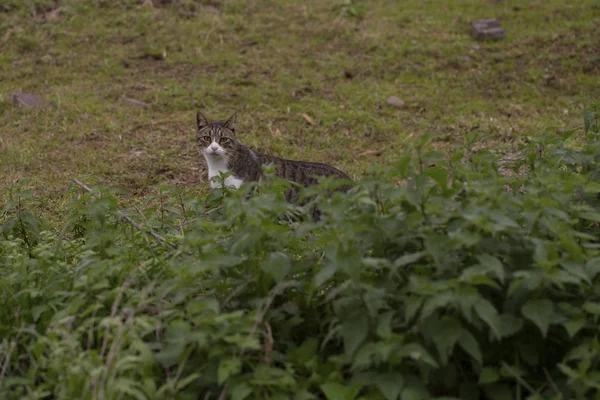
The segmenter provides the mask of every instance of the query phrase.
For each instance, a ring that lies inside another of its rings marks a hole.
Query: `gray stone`
[[[471,57],[467,56],[460,56],[456,58],[458,59],[458,61],[463,63],[466,64],[470,64],[472,60]]]
[[[496,19],[484,19],[472,21],[471,34],[478,40],[500,40],[505,38],[505,33],[501,27],[500,22]]]
[[[32,94],[17,92],[12,95],[12,100],[14,104],[20,107],[27,108],[31,108],[42,107],[47,104],[46,100],[38,96]]]
[[[49,64],[53,62],[54,60],[52,56],[48,54],[46,54],[40,58],[40,62],[42,63]]]
[[[223,12],[218,8],[217,7],[210,5],[204,5],[203,7],[202,5],[202,10],[208,14],[219,15]]]
[[[122,101],[125,104],[133,107],[142,108],[148,108],[151,106],[150,105],[146,103],[135,99],[129,98],[123,98]]]
[[[404,101],[396,96],[391,96],[386,99],[386,103],[391,106],[398,107],[396,108],[400,108],[404,107],[405,103]]]

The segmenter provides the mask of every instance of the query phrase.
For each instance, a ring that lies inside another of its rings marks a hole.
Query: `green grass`
[[[600,7],[593,1],[466,1],[248,0],[236,1],[148,0],[0,0],[0,398],[112,399],[282,398],[377,399],[453,397],[468,399],[598,398],[599,230]],[[195,114],[199,109],[212,118],[225,118],[237,110],[240,139],[255,149],[289,158],[329,162],[357,179],[354,190],[316,199],[325,216],[320,222],[284,220],[284,212],[305,214],[310,210],[283,201],[283,182],[266,180],[248,201],[242,202],[245,190],[208,195],[205,166],[194,145]],[[508,37],[501,42],[476,42],[469,34],[471,19],[499,17]],[[33,110],[14,107],[10,95],[19,90],[48,98],[51,106]],[[178,248],[164,247],[120,220],[125,213]],[[511,152],[521,150],[512,174],[498,174],[497,152]],[[97,190],[96,198],[67,183],[77,177]],[[384,103],[391,94],[404,99],[405,107],[397,110]],[[149,103],[147,110],[126,105],[123,96]],[[439,152],[421,148],[426,136]],[[304,112],[317,122],[308,125]]]
[[[423,133],[434,133],[440,146],[463,140],[463,135],[474,131],[485,135],[484,145],[502,149],[543,128],[564,129],[580,125],[580,110],[587,99],[600,96],[599,7],[594,0],[564,2],[560,1],[410,1],[222,1],[208,2],[185,0],[159,1],[153,6],[144,1],[4,0],[0,5],[0,189],[4,194],[13,182],[27,178],[37,197],[59,198],[71,177],[88,177],[102,184],[130,189],[137,196],[148,194],[156,184],[175,184],[207,190],[204,165],[193,146],[194,115],[198,109],[215,118],[224,118],[238,110],[240,139],[254,148],[289,158],[327,161],[359,180],[373,163],[390,164],[406,144]],[[471,19],[499,17],[508,37],[497,43],[477,43],[469,34]],[[9,95],[19,90],[40,95],[51,101],[51,106],[42,110],[26,110],[13,107]],[[125,95],[151,104],[147,111],[129,107],[119,100]],[[407,102],[404,109],[395,109],[384,103],[393,94]],[[318,124],[308,125],[300,114],[307,112]],[[166,52],[164,60],[151,58]]]

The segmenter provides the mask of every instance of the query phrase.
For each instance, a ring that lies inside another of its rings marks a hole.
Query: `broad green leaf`
[[[390,355],[395,349],[396,345],[392,342],[387,343],[383,341],[378,341],[377,343],[376,341],[374,346],[378,355],[382,361],[387,362],[389,359]]]
[[[458,231],[451,233],[450,236],[451,238],[455,239],[465,246],[473,246],[480,242],[482,238],[478,233],[462,229]]]
[[[567,364],[561,363],[562,364],[558,364],[558,368],[566,375],[571,379],[574,380],[581,378],[582,374],[582,373],[569,367]]]
[[[419,253],[406,254],[402,256],[395,260],[394,265],[395,268],[403,267],[403,266],[416,262],[427,254],[424,252],[417,252]]]
[[[497,311],[489,301],[484,299],[480,299],[474,306],[475,311],[480,318],[488,325],[490,329],[498,339],[502,337],[499,317]]]
[[[241,360],[237,358],[231,358],[229,359],[224,359],[220,361],[217,372],[217,380],[219,385],[222,385],[230,376],[235,375],[240,372],[241,368]]]
[[[406,306],[404,318],[405,321],[412,321],[421,309],[423,304],[423,298],[415,296],[408,296],[405,300]]]
[[[587,312],[596,316],[600,315],[600,303],[596,302],[587,302],[583,305],[583,309]]]
[[[43,313],[45,311],[48,309],[48,305],[44,304],[40,305],[38,305],[33,307],[31,311],[32,313],[33,321],[36,322],[38,321],[40,317]]]
[[[447,175],[448,175],[447,171],[441,168],[437,167],[429,167],[431,168],[427,168],[424,172],[425,175],[431,178],[438,183],[438,184],[442,189],[446,189],[447,185]]]
[[[393,165],[397,170],[401,177],[405,177],[409,172],[410,168],[410,164],[412,159],[409,155],[402,155]]]
[[[458,150],[450,157],[450,161],[454,163],[455,163],[461,160],[464,156],[464,151],[460,150]]]
[[[181,390],[194,381],[198,379],[202,376],[200,373],[193,373],[178,381],[176,387],[177,390]]]
[[[123,378],[119,378],[111,383],[111,390],[113,387],[115,392],[119,394],[126,394],[130,396],[135,399],[142,400],[146,400],[147,398],[146,394],[140,389],[138,383],[132,379]]]
[[[339,383],[333,382],[329,382],[321,385],[320,387],[323,392],[328,400],[345,400],[348,393],[348,389],[343,385]]]
[[[480,347],[475,338],[471,333],[466,330],[464,330],[462,334],[458,340],[458,344],[476,361],[481,365],[483,361],[481,352]]]
[[[523,327],[524,323],[522,319],[509,314],[504,314],[499,317],[499,322],[500,338],[505,338],[513,335],[520,331]]]
[[[459,276],[459,281],[469,283],[475,286],[480,286],[484,285],[500,289],[500,286],[491,278],[486,275],[491,272],[489,266],[478,264],[464,269],[460,277]]]
[[[480,301],[481,297],[478,293],[474,287],[470,287],[467,291],[462,290],[457,293],[457,299],[461,312],[464,317],[468,322],[473,323],[473,310],[476,303]]]
[[[356,381],[347,386],[347,391],[346,398],[350,400],[356,398],[363,388],[365,384],[359,381]]]
[[[375,383],[377,387],[387,400],[396,400],[402,390],[404,384],[404,380],[402,375],[398,373],[389,373],[385,374],[378,374],[375,379]]]
[[[580,246],[570,233],[571,232],[563,232],[559,234],[559,238],[563,246],[568,253],[572,256],[574,260],[578,261],[582,261],[584,259],[583,252]]]
[[[417,361],[421,361],[435,368],[439,368],[438,364],[432,356],[427,352],[423,346],[417,343],[409,343],[403,346],[402,346],[399,352],[400,355],[407,356]]]
[[[487,254],[483,254],[476,256],[481,264],[482,265],[487,267],[489,271],[492,271],[497,276],[501,283],[504,283],[505,276],[504,267],[502,263],[499,259],[494,256]]]
[[[545,337],[554,312],[554,305],[549,299],[534,299],[529,301],[523,306],[522,311],[523,315],[537,325],[544,337]]]
[[[569,320],[563,323],[563,325],[567,331],[570,337],[571,338],[572,338],[586,325],[587,321],[583,318],[578,318],[580,319]]]
[[[287,370],[276,367],[269,366],[265,364],[259,364],[254,367],[253,379],[252,383],[257,386],[263,386],[265,385],[285,387],[292,387],[297,384],[291,370]]]
[[[252,389],[248,384],[244,383],[237,383],[232,387],[231,392],[231,400],[243,400],[247,397],[252,393]]]
[[[169,325],[165,333],[165,340],[168,342],[178,342],[185,343],[189,340],[186,339],[190,336],[191,330],[191,325],[187,321],[179,320],[173,320]]]
[[[256,350],[260,348],[260,343],[256,337],[251,337],[247,335],[237,334],[229,335],[222,338],[227,343],[233,344],[237,345],[241,349]]]
[[[388,308],[385,298],[386,294],[386,291],[382,289],[372,289],[374,290],[369,290],[363,295],[363,299],[364,303],[368,310],[370,316],[374,318],[377,317],[379,310]]]
[[[367,316],[363,313],[358,313],[347,317],[342,323],[342,332],[341,332],[344,342],[345,354],[348,360],[350,360],[360,345],[364,342],[367,337],[369,326],[369,321]]]
[[[590,221],[596,222],[600,222],[600,213],[596,212],[583,212],[579,214],[579,218],[581,218]]]
[[[157,361],[161,364],[166,368],[170,367],[178,363],[179,358],[186,348],[186,345],[182,343],[168,343],[162,350],[155,355]]]
[[[419,318],[421,320],[428,318],[433,312],[440,308],[445,308],[453,305],[456,297],[454,293],[450,291],[439,293],[428,299],[423,306]]]
[[[206,312],[210,312],[218,315],[220,307],[218,299],[207,297],[203,297],[201,298],[192,300],[188,302],[186,308],[188,313],[194,316]]]
[[[507,228],[518,228],[519,226],[514,220],[507,216],[497,211],[493,211],[489,213],[489,217],[495,222],[499,225],[506,229]]]
[[[570,350],[563,360],[564,361],[571,361],[575,360],[580,361],[584,361],[586,362],[579,365],[580,369],[586,370],[590,367],[589,361],[593,353],[595,353],[595,349],[590,346],[590,343],[583,343],[575,347]]]
[[[392,329],[391,324],[394,313],[392,312],[386,312],[378,316],[376,332],[379,337],[383,339],[388,338],[392,333]]]
[[[329,264],[323,268],[316,274],[314,278],[314,282],[317,288],[321,286],[336,273],[337,269],[337,265],[335,264]]]
[[[447,317],[436,323],[436,328],[434,332],[427,333],[436,346],[441,359],[442,365],[447,364],[448,357],[451,353],[456,343],[464,333],[469,333],[464,330],[459,321],[453,318]]]
[[[291,264],[289,258],[285,253],[280,252],[276,252],[268,255],[266,259],[260,264],[261,269],[272,276],[276,282],[281,281],[287,274],[291,268]]]
[[[594,279],[597,274],[600,273],[600,257],[595,257],[588,260],[587,261],[584,268],[588,275],[590,279]]]
[[[498,372],[496,368],[483,367],[480,374],[478,383],[481,384],[486,384],[493,383],[497,382],[500,378],[500,374]]]
[[[375,364],[374,360],[378,354],[376,346],[372,343],[366,343],[358,348],[358,349],[354,355],[352,362],[352,371],[362,371],[367,370]]]

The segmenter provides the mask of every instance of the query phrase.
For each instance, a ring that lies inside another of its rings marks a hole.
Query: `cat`
[[[198,112],[196,140],[200,150],[206,160],[208,168],[208,177],[212,188],[221,188],[221,182],[212,179],[222,173],[232,172],[224,181],[224,185],[238,189],[245,182],[258,181],[262,174],[262,165],[275,164],[275,175],[303,186],[310,186],[318,183],[318,177],[334,177],[352,182],[349,176],[343,172],[327,164],[323,163],[290,160],[254,151],[238,141],[236,134],[236,112],[227,121],[209,121],[202,113]],[[290,202],[297,202],[299,195],[299,189],[291,188],[285,192],[285,199]],[[337,190],[344,191],[350,190],[351,184],[343,186]]]

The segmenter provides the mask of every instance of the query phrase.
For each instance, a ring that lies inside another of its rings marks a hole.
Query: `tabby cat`
[[[273,163],[276,167],[276,176],[294,182],[303,186],[308,186],[316,184],[320,176],[331,176],[351,181],[345,173],[327,164],[322,163],[290,160],[260,153],[249,148],[238,141],[235,133],[236,129],[235,125],[236,117],[235,113],[226,121],[210,121],[198,111],[197,116],[197,142],[206,160],[208,167],[208,177],[212,188],[220,187],[221,183],[213,181],[212,178],[223,173],[232,172],[224,181],[226,186],[239,188],[243,182],[256,181],[261,177],[263,165]],[[299,190],[290,189],[286,193],[286,200],[292,202],[298,201]],[[345,191],[351,187],[346,185],[339,189]]]

